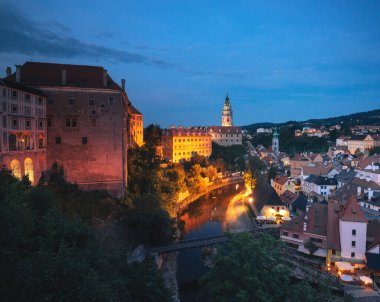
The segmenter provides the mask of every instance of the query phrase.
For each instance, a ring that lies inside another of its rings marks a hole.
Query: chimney
[[[359,185],[357,188],[357,196],[359,197],[361,194],[361,188]]]
[[[62,69],[61,73],[61,77],[62,85],[66,85],[67,81],[66,74],[66,70],[64,69]]]
[[[10,77],[11,75],[11,67],[7,67],[6,70],[6,77]]]
[[[16,82],[20,82],[21,80],[21,65],[15,65],[16,67]]]
[[[107,80],[108,82],[107,75],[107,70],[103,70],[103,86],[106,87],[107,87]]]
[[[125,91],[125,79],[121,79],[121,85],[123,90]]]

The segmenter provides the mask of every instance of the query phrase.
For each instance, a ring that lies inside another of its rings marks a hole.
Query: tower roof
[[[340,220],[344,221],[361,222],[367,222],[367,220],[364,216],[363,212],[361,209],[360,205],[357,200],[355,196],[351,196],[348,200],[346,204],[344,206],[340,216]]]
[[[228,91],[225,98],[226,101],[229,101]]]

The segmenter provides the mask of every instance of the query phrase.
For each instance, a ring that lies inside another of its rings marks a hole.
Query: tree
[[[270,180],[275,178],[277,174],[278,170],[276,166],[273,164],[272,164],[267,174],[267,181],[271,182],[270,181]]]
[[[310,238],[309,240],[304,243],[304,247],[308,250],[311,256],[315,255],[314,254],[318,249],[318,248]]]
[[[149,147],[153,147],[160,146],[161,144],[162,128],[158,125],[151,124],[145,128],[144,131],[144,138],[145,144],[149,146]]]
[[[163,281],[152,261],[148,261],[141,264],[127,264],[126,250],[118,251],[109,249],[100,242],[97,232],[77,218],[70,217],[59,210],[56,199],[49,186],[39,187],[31,187],[23,182],[18,180],[7,171],[0,170],[0,218],[2,222],[0,230],[0,284],[1,300],[6,301],[169,301],[169,294],[163,285]]]
[[[227,235],[229,240],[217,249],[217,253],[213,261],[213,265],[210,271],[202,278],[200,282],[204,290],[208,292],[212,301],[266,301],[272,302],[279,301],[308,302],[327,301],[331,301],[331,294],[324,284],[317,284],[315,289],[305,282],[295,283],[290,277],[290,268],[283,259],[281,252],[281,248],[283,243],[279,240],[265,234],[253,237],[250,233],[236,233]]]

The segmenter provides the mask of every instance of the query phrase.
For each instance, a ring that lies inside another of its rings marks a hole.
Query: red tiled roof
[[[223,126],[208,126],[207,129],[210,132],[214,132],[226,134],[227,133],[235,133],[241,134],[241,128],[234,126],[229,127]]]
[[[302,169],[304,175],[312,175],[310,174],[319,175],[326,175],[332,171],[335,168],[333,164],[331,163],[327,164],[329,165],[323,165],[323,164],[312,166],[304,166],[300,168]]]
[[[288,181],[288,177],[284,176],[276,176],[274,180],[274,182],[280,184],[278,185],[283,185]]]
[[[328,210],[327,231],[327,247],[331,249],[340,250],[341,250],[340,240],[339,225],[339,217],[340,205],[333,202],[329,202],[328,205]]]
[[[351,196],[348,200],[346,204],[344,206],[340,214],[340,220],[344,221],[361,222],[367,222],[367,220],[364,216],[364,214],[355,196]]]
[[[297,194],[292,192],[288,190],[286,190],[280,197],[282,201],[286,204],[291,204],[292,202],[298,198],[298,196]]]
[[[184,128],[180,126],[177,128],[175,128],[163,129],[162,135],[165,136],[181,136],[185,137],[192,136],[207,136],[211,137],[211,135],[203,128],[192,128],[188,127]]]
[[[303,231],[304,214],[302,214],[300,215],[295,217],[291,220],[287,222],[286,222],[280,227],[282,231],[283,230],[288,230],[297,232],[302,233]]]
[[[309,209],[307,225],[306,232],[313,234],[315,234],[325,236],[327,235],[327,207],[325,204],[313,203]]]
[[[366,158],[361,160],[357,163],[357,167],[361,169],[365,169],[365,167],[369,165],[373,162],[375,163],[380,161],[380,155],[376,155],[378,156],[374,156]]]
[[[104,87],[103,79],[103,75],[106,70],[102,67],[98,66],[76,65],[51,63],[27,62],[21,66],[21,83],[28,86],[38,87],[49,86],[79,87],[82,88],[104,88],[109,89],[122,90],[120,86],[116,84],[107,73],[107,85]],[[62,84],[62,70],[66,70],[66,84]],[[14,72],[9,79],[15,81],[16,76]]]

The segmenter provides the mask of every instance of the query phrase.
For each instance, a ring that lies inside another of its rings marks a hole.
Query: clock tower
[[[233,126],[233,114],[230,101],[229,102],[229,98],[228,93],[227,93],[224,104],[222,115],[222,126],[225,127],[229,127]]]

